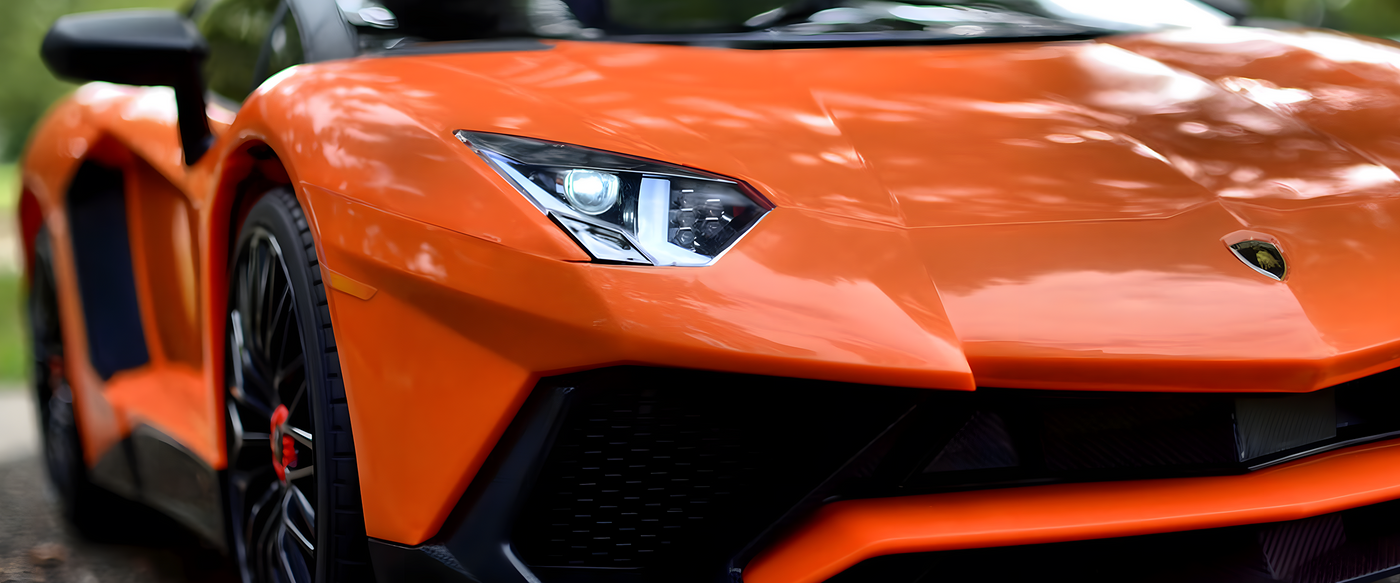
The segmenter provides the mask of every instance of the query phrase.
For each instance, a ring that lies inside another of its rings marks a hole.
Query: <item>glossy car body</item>
[[[171,90],[90,83],[53,108],[25,154],[21,211],[27,242],[44,226],[53,237],[72,387],[88,463],[102,485],[161,506],[215,539],[221,536],[214,476],[225,464],[222,405],[225,301],[230,238],[260,187],[291,184],[314,232],[355,432],[367,535],[391,548],[429,548],[541,379],[616,366],[691,369],[949,392],[996,388],[1159,393],[1308,393],[1386,371],[1400,363],[1396,221],[1400,212],[1400,48],[1331,32],[1219,28],[1048,42],[757,50],[578,41],[509,41],[352,55],[343,46],[267,80],[234,112],[215,104],[207,112],[217,140],[197,164],[184,165]],[[759,551],[741,575],[749,583],[819,582],[879,555],[1105,538],[1295,520],[1400,498],[1400,451],[1388,443],[1353,447],[1246,475],[1053,485],[837,502],[816,511]],[[714,265],[697,268],[599,264],[452,133],[460,129],[532,137],[692,167],[743,181],[765,196],[775,209]],[[70,214],[74,176],[88,162],[120,171],[147,363],[104,377],[92,364]],[[201,489],[159,493],[152,444],[122,449],[143,433],[188,457]],[[1229,252],[1228,244],[1248,239],[1274,241],[1289,263],[1284,282],[1264,277]]]

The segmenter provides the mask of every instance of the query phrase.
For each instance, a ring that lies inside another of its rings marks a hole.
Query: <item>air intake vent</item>
[[[646,569],[648,581],[714,581],[723,571],[725,562],[850,459],[930,391],[686,371],[616,369],[547,380],[558,386],[574,386],[568,407],[512,537],[513,548],[543,581],[576,580],[579,570],[564,576],[550,568]]]
[[[649,563],[650,558],[711,529],[708,524],[721,520],[724,508],[748,497],[757,464],[763,463],[763,444],[746,438],[744,425],[717,408],[715,403],[688,399],[673,392],[648,389],[617,391],[577,405],[557,439],[549,468],[536,491],[535,503],[545,510],[538,515],[545,523],[541,532],[544,554],[530,557],[543,564],[629,567]]]
[[[1212,398],[1196,395],[1119,395],[1104,398],[1094,395],[1078,398],[1039,399],[1043,425],[1042,439],[1046,465],[1053,472],[1078,472],[1133,468],[1148,468],[1219,465],[1237,462],[1228,399]]]

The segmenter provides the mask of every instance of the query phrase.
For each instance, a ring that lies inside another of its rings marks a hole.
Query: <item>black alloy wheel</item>
[[[229,459],[226,484],[231,546],[245,583],[309,583],[371,580],[347,401],[344,392],[314,242],[301,208],[290,190],[278,189],[267,194],[253,206],[240,232],[230,275],[226,344],[226,435]]]

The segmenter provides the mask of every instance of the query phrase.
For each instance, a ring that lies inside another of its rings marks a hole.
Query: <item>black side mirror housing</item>
[[[42,44],[41,56],[54,75],[71,79],[135,85],[169,86],[175,89],[179,119],[180,135],[187,165],[194,164],[209,148],[212,137],[206,114],[205,87],[200,68],[208,52],[208,44],[190,20],[173,11],[149,10],[125,10],[77,14],[61,17],[48,32]]]

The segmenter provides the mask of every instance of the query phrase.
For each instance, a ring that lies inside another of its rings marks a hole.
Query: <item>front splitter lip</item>
[[[482,583],[466,572],[447,549],[441,545],[427,544],[412,547],[372,538],[369,541],[370,556],[377,575],[376,579],[382,583],[410,583],[426,581],[442,583]]]
[[[1335,451],[1243,475],[1120,482],[1081,483],[837,502],[823,507],[788,537],[760,554],[743,573],[745,583],[819,583],[867,559],[884,555],[1061,542],[1153,534],[1293,520],[1374,504],[1400,498],[1400,439]]]

